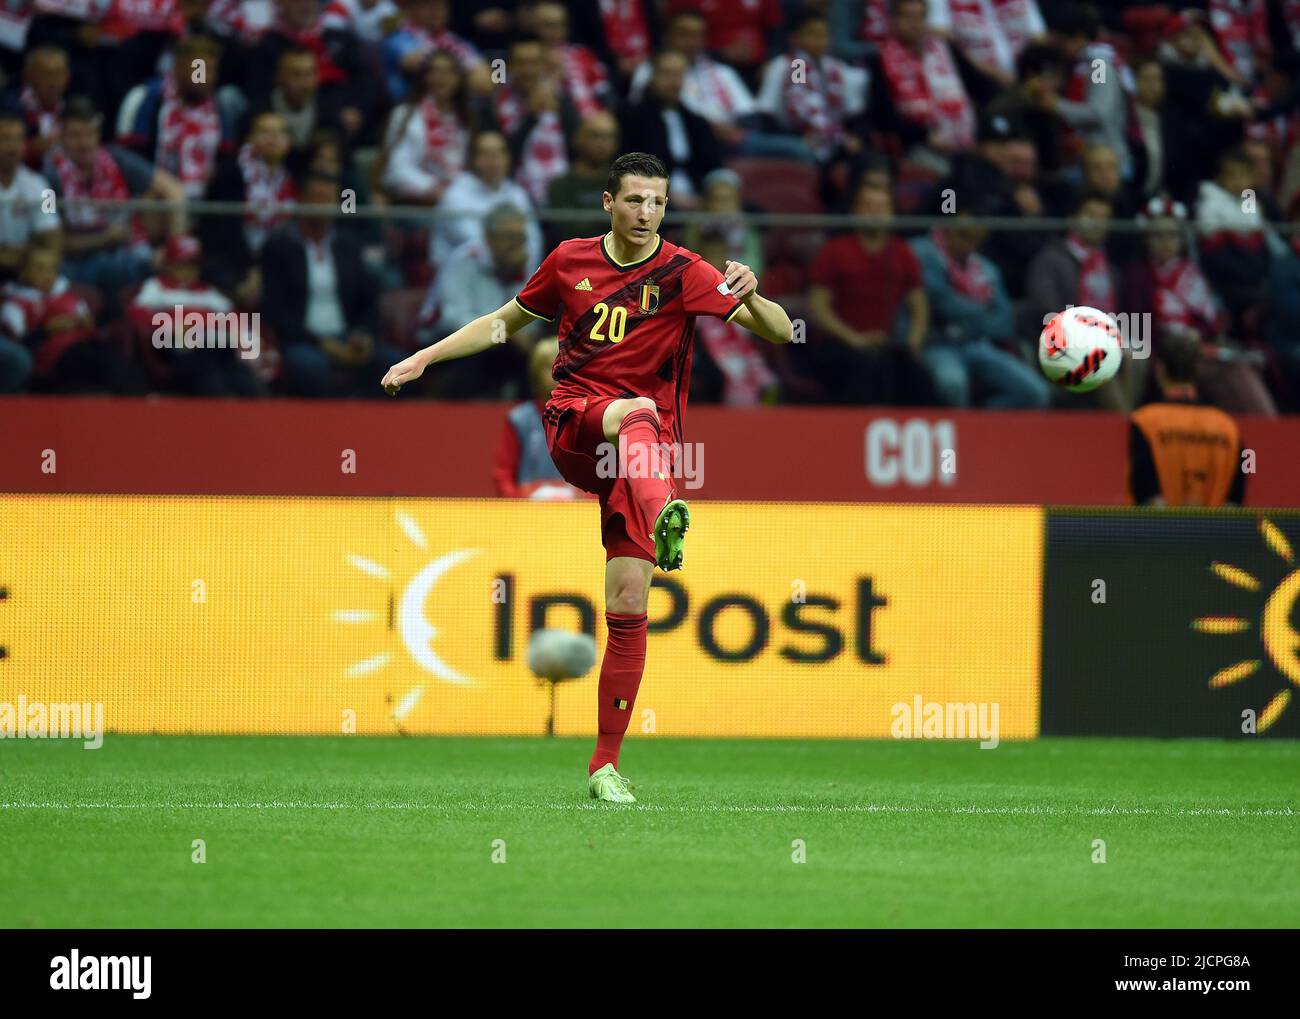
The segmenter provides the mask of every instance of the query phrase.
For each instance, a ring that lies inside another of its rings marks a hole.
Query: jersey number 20
[[[599,316],[590,333],[590,338],[597,341],[603,341],[607,338],[610,342],[617,343],[624,338],[627,316],[627,309],[623,306],[616,306],[611,310],[606,303],[600,302],[594,306],[594,310]],[[602,334],[607,318],[609,322],[608,337]]]

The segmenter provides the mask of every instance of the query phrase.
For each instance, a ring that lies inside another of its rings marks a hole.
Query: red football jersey
[[[622,266],[610,256],[603,236],[565,240],[548,255],[515,300],[529,314],[556,324],[560,349],[552,370],[557,384],[551,400],[600,396],[622,397],[641,396],[653,399],[665,427],[680,444],[683,413],[689,389],[695,316],[704,315],[730,319],[742,305],[729,292],[722,273],[693,252],[659,238],[650,256]]]

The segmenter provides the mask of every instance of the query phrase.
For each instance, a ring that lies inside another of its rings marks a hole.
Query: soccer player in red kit
[[[611,218],[611,230],[602,236],[563,241],[547,257],[515,299],[392,367],[381,382],[390,394],[419,377],[428,365],[484,351],[536,318],[557,324],[559,351],[552,372],[557,384],[542,416],[552,460],[569,483],[599,496],[606,562],[605,585],[608,640],[598,681],[598,743],[589,764],[588,792],[602,801],[634,802],[627,781],[617,770],[619,753],[644,670],[649,589],[655,564],[665,571],[682,568],[682,539],[689,525],[689,512],[672,479],[683,442],[683,416],[689,387],[695,318],[703,314],[736,322],[772,343],[791,340],[792,324],[780,306],[758,295],[755,274],[746,265],[728,261],[725,275],[688,250],[663,240],[657,232],[667,204],[668,174],[658,158],[642,153],[627,153],[613,162],[601,202]]]

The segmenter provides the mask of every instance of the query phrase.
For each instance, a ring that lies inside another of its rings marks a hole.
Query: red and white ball
[[[1089,307],[1072,307],[1051,317],[1040,335],[1038,352],[1040,367],[1049,380],[1071,391],[1081,393],[1096,389],[1114,376],[1122,363],[1122,342],[1120,332],[1113,317],[1097,309]]]

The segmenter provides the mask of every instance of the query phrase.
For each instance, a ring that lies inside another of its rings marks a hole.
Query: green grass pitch
[[[1300,744],[1283,742],[1041,740],[981,750],[971,743],[628,739],[621,763],[642,802],[632,807],[592,803],[585,792],[586,739],[109,737],[97,752],[70,741],[0,741],[0,925],[7,927],[270,926],[798,926],[1297,927],[1300,915]],[[206,842],[206,863],[191,862],[195,838]],[[1105,840],[1106,863],[1092,863],[1096,839]],[[504,840],[505,863],[492,862],[495,840]],[[807,862],[793,863],[795,840],[802,840]]]

